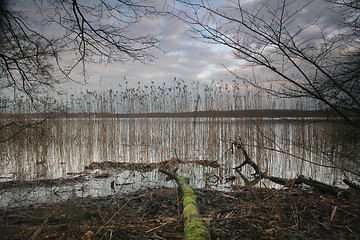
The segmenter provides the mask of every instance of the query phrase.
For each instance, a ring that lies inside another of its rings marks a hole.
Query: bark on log
[[[344,179],[343,182],[350,187],[358,191],[360,191],[360,186],[357,184],[348,180],[349,179]]]
[[[310,178],[305,177],[302,175],[300,175],[297,179],[301,181],[301,183],[302,183],[315,188],[322,192],[337,196],[340,193],[346,190],[338,187],[333,186],[317,181]]]
[[[171,179],[175,180],[178,186],[178,187],[182,194],[182,199],[184,222],[184,234],[186,240],[210,240],[211,238],[208,226],[205,222],[203,222],[196,203],[197,197],[193,190],[189,184],[189,177],[180,176],[175,173],[164,168],[159,168],[159,171],[167,175]]]
[[[283,178],[271,176],[266,176],[263,178],[265,178],[275,183],[285,186],[291,186],[303,183],[298,178],[292,179]]]
[[[301,175],[296,178],[292,179],[281,178],[270,176],[263,177],[278,184],[290,187],[294,185],[297,185],[304,184],[314,188],[320,191],[321,192],[329,194],[336,196],[346,195],[349,193],[348,189],[345,189],[330,185],[308,178],[302,175]]]

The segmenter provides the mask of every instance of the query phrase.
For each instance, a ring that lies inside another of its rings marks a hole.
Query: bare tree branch
[[[55,85],[64,81],[75,80],[69,77],[76,68],[81,67],[84,81],[86,78],[86,63],[92,62],[97,63],[107,63],[117,61],[123,62],[128,61],[139,61],[145,63],[151,61],[154,57],[149,49],[157,48],[158,40],[155,36],[145,33],[143,35],[134,33],[136,24],[143,18],[149,15],[158,15],[165,14],[156,10],[151,1],[106,1],[94,2],[73,0],[65,1],[42,1],[32,0],[34,11],[37,7],[40,18],[31,19],[26,13],[21,10],[20,2],[13,5],[5,4],[0,21],[1,48],[0,55],[0,67],[1,89],[10,89],[26,95],[33,100],[38,92],[49,91],[55,91]]]
[[[44,1],[34,0],[13,2],[0,0],[0,95],[6,92],[7,96],[0,96],[0,101],[5,102],[7,97],[12,93],[14,99],[24,96],[30,100],[31,111],[40,111],[49,99],[43,97],[44,94],[57,93],[57,85],[66,81],[86,82],[87,63],[99,63],[104,64],[114,62],[138,61],[144,63],[150,62],[154,57],[150,50],[157,47],[159,40],[150,33],[136,32],[136,26],[143,18],[166,14],[157,10],[154,6],[155,1],[150,0],[142,1],[135,0],[129,1],[109,1],[105,0],[99,1],[67,0],[63,1],[51,0]],[[14,134],[0,141],[7,141],[28,127],[32,127],[39,123],[18,124],[18,131],[13,131]],[[5,122],[0,126],[2,130],[16,126],[16,121]],[[74,79],[71,74],[75,71],[81,70],[82,80]]]
[[[241,67],[252,67],[257,76],[262,75],[257,72],[272,73],[272,77],[263,78],[259,81],[253,78],[232,72],[235,77],[249,82],[255,86],[263,88],[278,96],[293,98],[304,97],[311,98],[322,105],[335,111],[345,120],[356,128],[360,128],[358,121],[353,116],[360,116],[359,78],[355,69],[359,69],[358,62],[354,61],[351,65],[348,60],[357,56],[360,51],[358,42],[359,36],[354,26],[350,25],[345,26],[338,23],[338,29],[334,30],[321,23],[323,17],[321,12],[316,18],[300,21],[302,14],[314,5],[314,1],[291,1],[285,0],[271,1],[244,2],[229,0],[218,6],[209,1],[199,1],[177,0],[181,7],[172,11],[174,15],[188,24],[193,37],[207,43],[220,44],[233,50],[235,58],[248,62]],[[278,87],[268,88],[262,84],[263,80],[276,82]],[[352,16],[359,15],[358,9],[352,7]],[[349,2],[342,4],[344,8],[355,5]],[[339,18],[346,16],[343,9],[342,13],[336,12]],[[334,5],[328,3],[329,13]]]

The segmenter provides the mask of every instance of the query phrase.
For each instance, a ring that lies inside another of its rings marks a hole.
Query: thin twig
[[[48,222],[49,218],[54,214],[52,213],[49,217],[45,219],[45,220],[34,233],[31,237],[30,239],[33,240],[35,240],[41,232],[42,230]]]
[[[166,222],[162,224],[147,231],[145,232],[147,233],[152,232],[152,231],[157,229],[167,224],[167,222]]]

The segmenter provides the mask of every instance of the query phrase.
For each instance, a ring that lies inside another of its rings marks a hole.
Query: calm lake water
[[[336,140],[336,134],[331,134],[332,123],[305,119],[293,119],[289,120],[271,119],[208,118],[137,118],[133,119],[119,118],[58,118],[49,120],[39,128],[28,129],[26,133],[18,137],[11,142],[1,146],[0,173],[1,181],[52,179],[66,179],[81,176],[83,181],[60,187],[53,185],[50,192],[47,186],[30,187],[20,192],[1,190],[2,204],[8,206],[13,199],[21,198],[25,201],[59,201],[75,196],[90,196],[94,197],[133,191],[150,187],[175,186],[174,183],[166,181],[166,177],[156,170],[147,172],[119,169],[102,169],[84,170],[93,162],[116,162],[157,163],[177,156],[183,161],[177,173],[190,177],[190,184],[196,188],[230,189],[234,185],[244,186],[244,182],[234,170],[243,160],[243,154],[229,144],[236,139],[241,139],[252,159],[268,174],[279,177],[293,178],[300,174],[331,184],[339,182],[343,177],[340,171],[334,168],[325,168],[320,166],[339,166],[344,164],[336,153],[343,147],[342,143]],[[186,164],[187,161],[206,160],[216,161],[220,166],[216,168],[194,164]],[[267,181],[261,181],[257,186],[268,187],[280,187]],[[243,173],[251,178],[252,169],[246,166]],[[226,182],[225,179],[231,176],[236,176],[234,182]],[[117,183],[115,191],[109,187],[113,180]],[[103,173],[106,178],[96,178]]]

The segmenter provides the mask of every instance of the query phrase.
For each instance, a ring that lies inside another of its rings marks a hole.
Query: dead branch
[[[360,191],[360,186],[357,184],[348,180],[349,179],[344,179],[343,182],[351,188],[356,189],[354,190]]]
[[[266,172],[262,172],[259,167],[249,156],[241,140],[239,138],[231,143],[232,145],[233,146],[242,151],[243,154],[245,159],[239,166],[235,167],[235,172],[236,170],[239,174],[241,172],[241,168],[246,165],[250,165],[255,171],[256,172],[252,175],[256,176],[254,177],[259,176],[260,178],[264,178],[266,176]]]
[[[348,189],[344,189],[323,183],[310,178],[304,177],[306,176],[301,175],[296,178],[292,179],[282,178],[267,175],[267,172],[262,172],[259,167],[255,162],[251,160],[241,140],[236,140],[231,144],[241,150],[244,156],[245,160],[240,165],[235,168],[235,171],[238,172],[244,181],[246,186],[253,186],[257,184],[260,180],[264,178],[269,180],[275,183],[286,186],[291,187],[295,185],[305,184],[312,187],[317,189],[322,192],[337,196],[349,193],[348,192]],[[247,164],[251,166],[255,171],[254,175],[255,179],[251,181],[246,178],[241,172],[241,168]],[[350,186],[351,183],[354,188],[360,189],[360,187],[351,182],[347,181],[349,183],[344,182]]]
[[[41,232],[48,222],[49,218],[54,214],[52,213],[49,217],[44,220],[44,221],[34,233],[31,237],[30,239],[33,240],[35,240]]]

